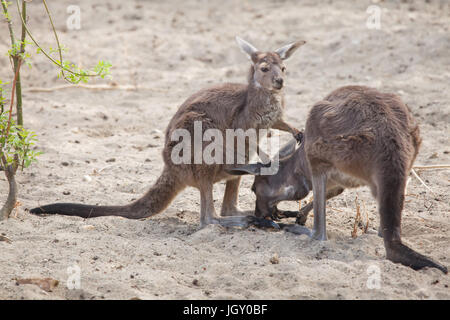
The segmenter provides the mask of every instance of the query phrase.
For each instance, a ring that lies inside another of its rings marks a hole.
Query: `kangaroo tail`
[[[46,205],[31,209],[30,213],[39,215],[42,214],[56,214],[88,218],[104,216],[119,216],[131,219],[137,219],[146,218],[161,212],[170,204],[175,196],[184,188],[184,184],[171,173],[166,166],[161,175],[150,189],[144,196],[130,204],[122,206],[103,206],[89,205],[70,203],[58,203]]]

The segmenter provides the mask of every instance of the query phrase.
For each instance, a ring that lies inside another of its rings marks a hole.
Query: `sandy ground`
[[[288,122],[302,128],[311,105],[339,86],[350,84],[363,84],[399,94],[410,107],[421,124],[423,144],[415,164],[430,165],[450,163],[449,127],[450,95],[450,6],[448,1],[321,1],[257,1],[153,1],[105,1],[95,4],[88,0],[78,1],[81,11],[81,30],[66,30],[67,6],[74,1],[50,1],[62,44],[69,48],[66,57],[86,67],[95,64],[98,59],[110,60],[114,66],[112,80],[91,82],[138,86],[142,90],[93,90],[74,88],[43,92],[26,91],[24,96],[25,124],[39,135],[38,149],[44,152],[38,163],[18,175],[21,205],[10,220],[0,222],[0,233],[12,242],[0,241],[0,299],[402,299],[450,299],[450,277],[434,269],[415,271],[386,260],[382,239],[375,234],[379,221],[376,205],[367,189],[349,190],[328,204],[328,241],[320,242],[282,232],[272,232],[251,228],[243,230],[210,226],[199,230],[199,195],[196,189],[187,189],[162,213],[149,220],[135,221],[110,217],[87,220],[75,217],[52,216],[43,218],[30,215],[25,209],[56,201],[107,204],[124,204],[142,195],[161,173],[162,132],[179,106],[190,94],[213,83],[246,81],[248,62],[234,42],[234,35],[240,35],[262,49],[274,49],[289,41],[303,39],[308,42],[287,62],[288,78],[286,93]],[[435,195],[430,193],[413,177],[409,186],[402,222],[404,242],[450,267],[449,170],[419,171]],[[48,88],[66,84],[57,77],[55,68],[41,56],[34,55],[32,69],[23,68],[23,86]],[[50,28],[39,0],[29,4],[30,24],[35,36],[45,47],[54,46]],[[369,215],[369,232],[352,239],[356,195]],[[59,285],[50,293],[32,284],[16,285],[15,278],[47,278],[58,279]],[[250,189],[252,178],[246,177],[241,186],[240,203],[241,209],[252,210],[255,198]],[[366,27],[367,7],[375,3],[381,10],[381,30],[371,30]],[[66,284],[71,272],[79,267],[81,289],[70,290]],[[0,75],[3,80],[10,80],[11,74],[7,56],[0,54]],[[10,40],[3,20],[0,32],[0,52],[6,52]],[[223,182],[215,187],[216,208],[219,212],[224,186]],[[0,202],[6,198],[6,181],[2,173],[0,177]],[[297,203],[282,203],[283,208],[296,209]],[[379,286],[372,280],[379,274]]]

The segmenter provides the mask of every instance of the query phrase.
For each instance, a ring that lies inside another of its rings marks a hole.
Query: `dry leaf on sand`
[[[28,284],[33,284],[38,286],[43,290],[47,292],[51,292],[59,283],[59,281],[51,278],[45,278],[41,279],[37,278],[29,278],[27,279],[15,279],[17,285]]]

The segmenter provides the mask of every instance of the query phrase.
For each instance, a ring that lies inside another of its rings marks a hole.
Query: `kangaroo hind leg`
[[[304,226],[298,223],[294,224],[278,224],[284,230],[296,234],[305,234],[314,239],[319,240],[327,240],[326,229],[326,204],[327,194],[326,190],[327,178],[327,173],[314,173],[312,177],[313,191],[313,197],[314,195],[313,203],[310,203],[307,208],[306,217],[308,213],[312,208],[314,211],[314,222],[313,231]]]
[[[397,173],[387,175],[379,178],[378,193],[378,197],[380,217],[380,228],[384,241],[387,259],[395,263],[400,263],[415,270],[421,269],[427,267],[432,267],[440,270],[445,273],[448,272],[446,267],[415,251],[401,242],[401,216],[404,200],[404,193],[407,174]]]
[[[221,211],[221,216],[228,216],[243,215],[243,213],[238,207],[238,201],[239,185],[242,177],[237,177],[237,178],[226,181],[225,191]]]

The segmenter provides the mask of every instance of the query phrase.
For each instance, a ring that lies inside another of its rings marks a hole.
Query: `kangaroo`
[[[236,226],[245,227],[251,224],[274,225],[266,219],[257,219],[253,216],[244,216],[237,206],[240,177],[229,175],[224,169],[230,165],[218,164],[195,163],[194,159],[188,164],[175,164],[170,156],[178,142],[172,140],[173,135],[180,130],[187,131],[193,140],[195,135],[194,129],[196,121],[201,123],[203,132],[210,128],[217,129],[224,133],[226,129],[264,129],[273,128],[289,132],[295,136],[300,132],[282,120],[285,106],[283,88],[285,83],[286,69],[283,61],[289,58],[305,41],[292,42],[272,52],[262,52],[243,39],[236,37],[238,45],[251,61],[247,84],[226,83],[202,90],[189,97],[180,107],[171,120],[165,132],[165,144],[162,154],[165,166],[162,173],[155,183],[145,195],[130,204],[119,206],[100,206],[66,203],[58,203],[41,206],[30,210],[31,214],[58,214],[88,218],[103,216],[120,216],[132,219],[147,218],[163,211],[171,202],[175,196],[188,186],[198,188],[201,197],[200,226],[216,223],[226,226]],[[221,212],[222,218],[216,215],[213,202],[213,184],[226,179],[226,187]],[[206,142],[201,142],[204,149]],[[247,163],[250,155],[246,154]],[[195,141],[188,145],[194,146]],[[236,148],[233,152],[236,158]]]
[[[279,171],[274,175],[258,175],[264,165],[260,163],[243,165],[227,170],[231,174],[256,174],[252,188],[256,195],[255,216],[276,218],[297,216],[297,225],[279,224],[283,229],[298,234],[305,234],[317,240],[326,240],[326,200],[342,193],[344,189],[368,185],[373,196],[377,199],[380,217],[379,235],[383,237],[385,246],[387,259],[410,267],[416,270],[426,267],[433,267],[447,273],[446,267],[418,253],[401,242],[401,216],[407,177],[418,153],[421,142],[419,129],[408,107],[395,94],[383,93],[371,88],[360,86],[346,86],[336,90],[312,107],[306,122],[304,142],[297,148],[294,140],[289,143],[280,150]],[[313,202],[302,208],[299,213],[288,211],[279,211],[276,206],[282,200],[302,200],[313,189],[314,198]],[[305,223],[308,212],[314,209],[314,225],[312,231],[301,225]]]

